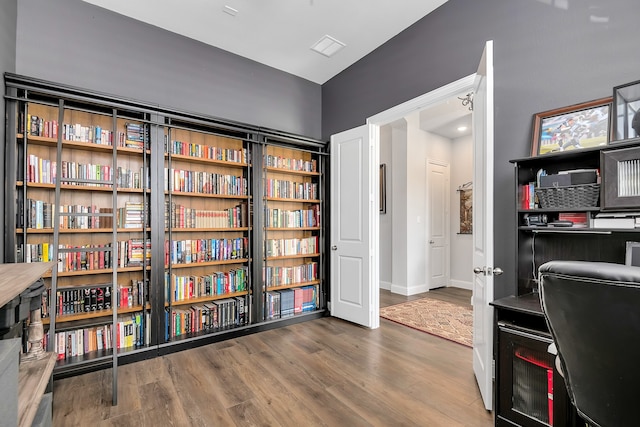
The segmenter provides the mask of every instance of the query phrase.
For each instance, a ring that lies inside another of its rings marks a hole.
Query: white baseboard
[[[450,287],[454,287],[469,290],[473,290],[472,283],[473,282],[469,282],[457,280],[450,280]]]
[[[391,290],[392,288],[392,284],[389,282],[380,281],[379,284],[379,288],[382,289],[387,290]]]
[[[414,286],[407,288],[408,287],[397,286],[392,284],[390,291],[394,293],[406,296],[414,295],[428,291],[427,285],[425,284]]]

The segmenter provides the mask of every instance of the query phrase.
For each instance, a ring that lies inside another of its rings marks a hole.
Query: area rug
[[[471,307],[466,307],[435,299],[424,298],[416,300],[381,308],[380,317],[466,346],[472,347],[473,312]]]

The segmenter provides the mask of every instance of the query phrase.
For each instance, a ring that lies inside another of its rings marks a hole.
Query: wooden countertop
[[[57,264],[54,262],[39,262],[35,263],[10,263],[0,264],[0,308],[12,300],[42,276],[46,272]]]

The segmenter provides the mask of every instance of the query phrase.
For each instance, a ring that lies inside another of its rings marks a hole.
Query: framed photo
[[[380,178],[379,189],[380,193],[379,197],[380,201],[380,214],[386,214],[386,164],[380,164]]]
[[[533,124],[532,157],[546,154],[607,145],[611,137],[610,116],[612,97],[596,100],[535,114]]]
[[[614,87],[613,92],[612,131],[612,142],[616,142],[640,138],[640,81],[633,82]]]
[[[640,242],[628,241],[626,243],[626,251],[625,264],[631,266],[636,266],[640,267]]]
[[[601,205],[603,210],[637,209],[640,208],[640,187],[638,178],[640,175],[640,147],[636,146],[620,149],[602,150],[601,172],[602,184],[603,187]]]

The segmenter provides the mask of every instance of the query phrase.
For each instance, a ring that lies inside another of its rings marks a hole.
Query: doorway
[[[378,128],[380,163],[386,165],[386,212],[379,214],[380,266],[380,289],[406,296],[416,295],[437,287],[447,286],[472,290],[472,235],[460,233],[459,197],[457,188],[473,180],[473,142],[471,132],[471,111],[460,101],[471,89],[474,80],[470,77],[453,83],[409,102],[393,108],[369,119],[370,123],[381,123]],[[438,206],[444,209],[439,218],[434,218],[433,205],[429,200],[428,162],[438,167],[448,166],[447,191],[435,198],[449,203],[450,207]],[[434,256],[440,257],[440,262],[436,264]],[[445,244],[435,248],[435,242]]]

